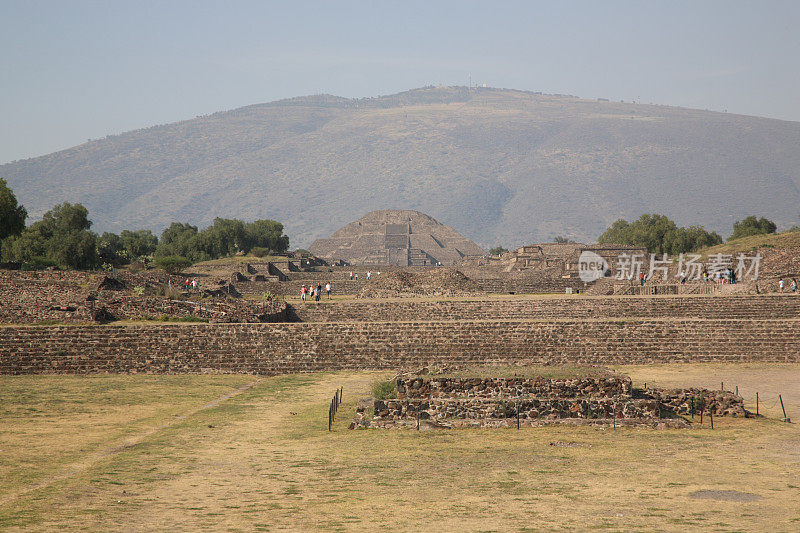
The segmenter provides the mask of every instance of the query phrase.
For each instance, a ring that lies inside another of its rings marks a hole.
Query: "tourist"
[[[317,286],[315,290],[315,300],[318,301],[320,300],[322,288],[321,284],[317,284]]]
[[[331,291],[332,287],[330,282],[328,282],[325,287],[328,299],[331,295]]]
[[[357,271],[354,275],[354,278],[357,282],[358,278],[358,274]]]
[[[191,285],[192,283],[192,289],[196,291],[198,288],[198,283],[196,279],[192,279]]]
[[[780,277],[778,284],[778,288],[780,293],[781,292],[782,293],[784,289],[784,280],[781,278]]]
[[[686,274],[685,272],[681,272],[680,275],[680,282],[681,284],[685,284],[686,280]]]
[[[186,278],[185,283],[185,289],[187,292],[189,291],[190,281],[188,278]]]
[[[306,285],[304,284],[303,284],[300,291],[301,295],[301,299],[302,301],[306,301],[307,289]]]
[[[645,282],[645,275],[642,271],[639,276],[640,282],[640,286],[643,286]]]
[[[795,278],[792,278],[792,282],[790,286],[789,291],[794,293],[798,291],[798,289],[797,282]]]
[[[354,276],[352,271],[350,271],[349,274],[349,279],[352,280],[353,280],[353,276]]]
[[[369,280],[371,279],[371,271],[367,271],[366,275],[366,279]]]

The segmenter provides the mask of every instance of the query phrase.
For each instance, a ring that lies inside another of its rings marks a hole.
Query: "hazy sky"
[[[475,82],[500,87],[667,104],[800,121],[800,2],[734,1],[543,2],[429,1],[370,2],[156,1],[0,0],[0,163],[47,153],[106,135],[287,97],[324,92],[349,97],[377,96],[435,83],[466,85],[469,73]]]

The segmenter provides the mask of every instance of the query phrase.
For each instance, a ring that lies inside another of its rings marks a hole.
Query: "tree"
[[[644,247],[651,253],[660,254],[677,254],[695,251],[703,247],[722,243],[722,238],[714,232],[710,233],[700,226],[678,227],[674,222],[664,215],[652,214],[645,214],[631,224],[622,219],[616,221],[599,237],[598,242],[603,243],[623,244]]]
[[[288,236],[283,235],[283,225],[277,221],[271,220],[257,220],[245,225],[245,229],[247,240],[248,251],[255,247],[268,248],[273,251],[278,252],[285,252],[289,247],[289,240]]]
[[[734,223],[733,228],[733,233],[729,239],[730,240],[737,239],[754,235],[775,233],[777,229],[776,224],[770,220],[763,217],[758,219],[754,216],[748,216],[742,220]]]
[[[508,252],[508,250],[501,246],[497,246],[495,247],[490,249],[489,252],[490,255],[497,256],[501,255],[504,253]]]
[[[192,242],[196,239],[198,232],[198,228],[187,223],[182,224],[174,221],[170,226],[163,231],[155,252],[156,257],[178,256],[199,260],[195,256],[196,243]]]
[[[554,239],[554,243],[560,244],[575,243],[575,241],[563,236],[558,235]]]
[[[6,260],[57,265],[63,268],[90,269],[97,265],[98,260],[96,235],[88,230],[92,224],[88,217],[88,210],[80,204],[71,204],[66,202],[56,206],[45,214],[42,220],[33,224],[24,230],[19,236],[10,238],[8,243],[3,245],[3,253]]]
[[[149,230],[139,230],[133,231],[127,230],[123,230],[120,235],[120,241],[130,260],[136,260],[142,257],[150,255],[154,253],[158,244],[158,238]]]
[[[280,252],[287,250],[289,245],[289,238],[283,234],[283,225],[278,222],[270,220],[260,220],[250,223],[245,223],[241,220],[216,218],[213,224],[201,231],[189,224],[173,223],[163,233],[155,252],[155,256],[181,256],[196,262],[233,255],[239,252],[248,253],[253,247],[266,248]]]
[[[20,234],[25,228],[25,221],[27,217],[27,212],[25,208],[17,203],[17,199],[9,187],[4,179],[0,178],[0,241],[10,236],[15,236]]]
[[[97,251],[100,262],[115,265],[127,264],[130,260],[120,236],[116,234],[108,232],[104,232],[97,240]]]

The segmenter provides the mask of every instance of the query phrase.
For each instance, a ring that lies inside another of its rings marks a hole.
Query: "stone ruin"
[[[329,239],[318,239],[308,248],[313,254],[330,262],[343,261],[353,265],[363,264],[399,266],[416,266],[455,265],[466,259],[484,257],[485,251],[472,241],[462,236],[455,230],[420,212],[407,210],[383,210],[372,212],[338,230]]]
[[[396,399],[366,399],[359,402],[350,428],[439,428],[540,426],[553,423],[663,427],[690,427],[689,417],[700,416],[701,411],[717,416],[749,417],[753,415],[744,409],[742,397],[727,391],[713,391],[705,389],[634,389],[630,377],[610,375],[605,377],[560,378],[491,378],[417,377],[396,379]]]
[[[514,292],[518,293],[545,292],[563,293],[567,288],[576,291],[584,291],[595,284],[582,281],[579,274],[579,261],[583,252],[591,252],[604,259],[609,266],[604,280],[612,280],[617,274],[616,267],[620,254],[638,255],[643,259],[645,266],[649,264],[649,255],[645,248],[623,245],[607,244],[555,243],[543,243],[523,246],[498,256],[489,256],[467,261],[458,268],[476,282],[480,287],[488,292]]]

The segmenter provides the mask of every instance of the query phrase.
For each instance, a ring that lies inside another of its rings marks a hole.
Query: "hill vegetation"
[[[757,211],[785,228],[796,221],[800,190],[800,123],[679,108],[590,100],[509,90],[429,87],[389,96],[354,100],[323,95],[272,102],[117,135],[44,156],[0,166],[0,175],[8,180],[35,221],[60,201],[80,202],[91,211],[97,230],[118,232],[127,228],[145,228],[157,233],[176,219],[205,227],[219,217],[281,220],[297,246],[305,246],[371,210],[397,208],[420,210],[488,248],[500,242],[508,246],[551,240],[556,235],[579,241],[592,241],[616,219],[635,219],[642,213],[662,212],[681,226],[702,225],[710,231],[729,232],[732,222]]]

